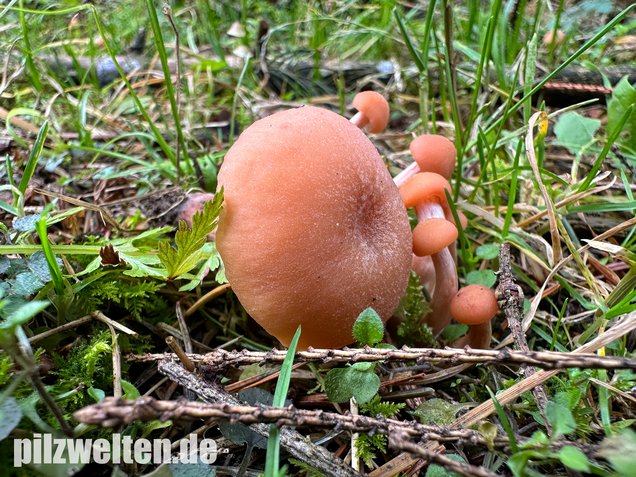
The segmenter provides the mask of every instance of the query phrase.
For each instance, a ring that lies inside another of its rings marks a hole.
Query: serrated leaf
[[[635,107],[627,121],[623,127],[623,132],[618,141],[618,144],[629,149],[625,152],[636,153],[636,88],[630,84],[628,78],[624,77],[616,86],[613,91],[611,99],[608,102],[608,131],[613,131],[630,106],[634,105]]]
[[[3,274],[7,272],[10,266],[10,260],[6,257],[1,255],[0,260],[0,274]]]
[[[363,404],[369,401],[374,397],[378,390],[380,385],[380,379],[373,371],[373,363],[356,363],[349,367],[332,369],[327,374],[325,378],[325,389],[330,400],[337,403],[348,402],[353,396],[359,404]]]
[[[372,346],[382,341],[384,334],[384,325],[381,318],[374,309],[369,307],[362,311],[357,318],[353,326],[353,335],[356,341],[362,345]]]
[[[51,280],[51,275],[50,270],[45,254],[41,251],[37,251],[31,255],[27,261],[27,265],[30,270],[37,276],[40,281],[47,283]],[[59,268],[62,264],[61,259],[57,258],[56,259]]]
[[[474,270],[468,273],[466,277],[466,282],[468,285],[473,284],[478,284],[490,288],[495,284],[496,280],[496,275],[494,271],[489,269],[483,270]]]
[[[587,118],[576,112],[572,111],[561,115],[554,127],[554,132],[556,136],[556,143],[561,146],[566,147],[570,153],[577,154],[583,147],[592,141],[596,132],[599,128],[601,124],[601,120]]]
[[[4,440],[19,423],[22,417],[22,412],[15,398],[10,396],[3,400],[3,401],[0,405],[0,441]]]
[[[563,446],[558,453],[558,457],[564,465],[576,471],[585,472],[589,472],[590,470],[589,460],[583,452],[577,448],[572,446]]]
[[[476,256],[481,259],[488,260],[494,259],[498,257],[500,248],[498,245],[490,244],[479,246],[476,250]]]
[[[164,269],[156,266],[162,265],[158,256],[152,255],[135,255],[129,254],[117,249],[120,259],[127,263],[131,268],[123,272],[125,275],[133,277],[151,277],[165,279],[166,277],[166,273]]]
[[[38,278],[34,273],[28,271],[26,272],[18,273],[15,278],[12,289],[12,294],[22,296],[28,296],[33,294],[40,290],[45,284],[41,281]]]
[[[205,203],[203,209],[193,216],[191,228],[185,221],[180,221],[178,229],[175,235],[175,248],[168,242],[159,242],[159,259],[166,269],[168,278],[177,278],[193,269],[203,257],[201,250],[207,240],[208,234],[213,231],[217,224],[223,200],[222,190],[215,195],[213,200]]]

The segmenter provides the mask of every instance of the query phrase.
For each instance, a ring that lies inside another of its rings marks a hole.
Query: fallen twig
[[[523,352],[504,348],[500,350],[462,349],[447,348],[443,349],[402,347],[401,349],[365,348],[356,349],[311,349],[296,353],[294,362],[340,363],[347,362],[397,360],[413,360],[419,363],[432,362],[441,362],[451,364],[497,364],[501,365],[524,364],[544,369],[584,368],[589,369],[636,369],[636,359],[564,352],[533,351]],[[228,367],[258,364],[282,363],[286,350],[274,350],[266,352],[251,351],[246,349],[230,351],[221,348],[205,354],[188,354],[193,363],[204,366],[212,372],[220,371]],[[128,361],[143,362],[176,359],[175,355],[170,353],[128,355]]]
[[[496,291],[499,302],[512,334],[516,347],[523,352],[530,352],[524,331],[522,326],[524,293],[521,288],[516,282],[512,270],[509,244],[505,243],[501,245],[499,257],[499,283]],[[540,384],[531,390],[534,397],[539,411],[543,417],[547,427],[548,421],[545,415],[545,410],[548,400],[546,392],[543,386]],[[535,373],[535,369],[524,364],[521,368],[525,377],[528,378]]]
[[[361,475],[324,448],[312,443],[309,439],[292,429],[282,428],[280,435],[280,445],[294,457],[306,462],[310,462],[312,466],[326,475],[333,477],[357,477]],[[235,406],[239,406],[243,403],[216,385],[205,381],[186,370],[175,361],[160,361],[158,365],[158,370],[173,381],[194,392],[199,398],[208,403],[220,403]],[[265,437],[269,436],[269,425],[261,423],[250,424],[252,430]]]
[[[138,421],[163,420],[173,420],[222,419],[245,424],[266,423],[274,423],[279,426],[307,427],[336,429],[354,432],[371,432],[385,434],[399,433],[406,438],[417,438],[432,439],[442,442],[455,442],[460,441],[465,444],[475,444],[486,445],[487,441],[481,433],[472,430],[452,429],[438,426],[421,424],[415,421],[405,421],[348,414],[342,414],[312,410],[299,409],[292,407],[251,406],[239,404],[230,404],[222,402],[208,403],[189,401],[169,401],[157,400],[151,397],[143,397],[136,400],[126,400],[109,397],[98,403],[84,408],[73,414],[76,419],[83,423],[113,427]],[[498,436],[492,443],[498,447],[505,447],[509,441],[503,436]]]

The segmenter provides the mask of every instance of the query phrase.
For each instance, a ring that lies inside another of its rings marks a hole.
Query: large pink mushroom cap
[[[359,129],[338,114],[317,107],[304,107],[277,113],[258,121],[245,130],[228,152],[219,173],[219,187],[224,187],[225,201],[217,232],[217,246],[226,266],[226,273],[235,293],[250,315],[270,333],[287,346],[299,324],[303,324],[299,347],[340,347],[352,343],[352,326],[359,313],[368,307],[373,307],[385,321],[392,315],[406,287],[411,261],[412,240],[406,212],[397,189],[373,145]]]

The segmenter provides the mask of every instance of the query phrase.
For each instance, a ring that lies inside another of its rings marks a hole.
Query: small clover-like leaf
[[[493,244],[486,244],[478,247],[475,252],[477,257],[485,260],[489,260],[497,258],[499,254],[500,246]]]
[[[473,284],[478,284],[490,288],[496,283],[496,275],[494,271],[489,269],[483,270],[474,270],[468,273],[466,277],[466,282],[468,285]]]
[[[353,327],[353,335],[357,342],[363,345],[373,346],[381,341],[384,335],[384,325],[378,313],[372,308],[367,308],[362,311],[356,320]]]
[[[380,385],[380,379],[374,372],[374,367],[373,363],[362,362],[356,363],[349,367],[332,369],[328,372],[325,379],[325,389],[329,398],[333,402],[340,403],[345,402],[354,397],[358,403],[363,404],[370,401],[376,394]]]

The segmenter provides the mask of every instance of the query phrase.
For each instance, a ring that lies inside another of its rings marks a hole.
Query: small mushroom
[[[452,221],[452,215],[448,207],[445,190],[451,193],[451,188],[449,182],[443,177],[438,174],[429,172],[423,172],[413,176],[400,187],[400,193],[405,206],[408,208],[414,207],[419,222],[432,218],[450,218]]]
[[[249,314],[287,347],[300,323],[303,329],[298,347],[340,347],[353,342],[352,327],[359,313],[372,306],[385,321],[391,316],[406,288],[412,257],[412,238],[407,216],[398,191],[373,144],[360,130],[340,115],[321,108],[307,106],[274,114],[256,122],[244,131],[228,152],[218,174],[219,187],[224,187],[224,204],[217,231],[217,245],[233,290]]]
[[[470,326],[469,332],[464,336],[455,342],[452,346],[459,347],[468,346],[479,349],[489,349],[492,336],[492,328],[491,321],[498,312],[499,308],[494,291],[482,285],[474,284],[460,289],[450,303],[450,311],[453,318],[459,323],[466,324]]]
[[[458,288],[458,279],[455,263],[448,247],[457,239],[458,231],[454,224],[445,219],[434,218],[418,223],[413,232],[413,250],[415,255],[421,257],[430,256],[435,270],[435,282],[431,313],[424,318],[426,322],[432,329],[434,336],[442,331],[450,322],[450,303]]]
[[[448,180],[450,180],[455,168],[457,152],[453,143],[445,137],[440,135],[427,134],[416,137],[409,146],[414,162],[397,175],[394,180],[399,187],[405,183],[408,179],[419,172],[433,172],[439,174]]]
[[[358,111],[349,121],[360,129],[366,126],[370,133],[380,133],[385,129],[388,123],[390,111],[387,100],[380,94],[374,91],[364,91],[357,94],[353,99],[352,104]]]

